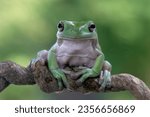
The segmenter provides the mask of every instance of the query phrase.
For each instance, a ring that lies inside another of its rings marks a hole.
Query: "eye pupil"
[[[64,26],[63,22],[59,22],[57,26],[58,30],[62,32],[64,30]]]
[[[95,24],[91,23],[93,24],[90,24],[88,28],[90,32],[93,32],[94,31],[96,27]]]

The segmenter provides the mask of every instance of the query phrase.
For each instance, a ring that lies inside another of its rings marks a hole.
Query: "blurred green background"
[[[99,37],[99,41],[107,60],[111,62],[113,69],[112,74],[122,73],[126,72],[134,75],[140,78],[150,87],[150,78],[149,80],[150,72],[150,7],[150,0],[0,0],[0,61],[10,60],[15,62],[23,66],[27,66],[32,58],[34,58],[39,50],[46,49],[48,50],[54,43],[56,39],[56,33],[57,29],[56,26],[59,20],[71,20],[82,21],[93,20],[96,24]],[[6,89],[0,93],[0,99],[135,99],[129,92],[104,93],[98,94],[83,95],[79,93],[71,93],[67,92],[60,94],[47,94],[42,92],[36,85],[30,86],[19,86],[11,85]]]

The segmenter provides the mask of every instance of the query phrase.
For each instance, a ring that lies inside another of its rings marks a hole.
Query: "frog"
[[[111,69],[112,67],[110,63],[106,60],[99,43],[98,35],[97,33],[96,26],[93,21],[74,21],[62,20],[58,22],[57,27],[57,31],[56,36],[57,38],[55,44],[49,49],[47,58],[48,64],[48,68],[54,78],[57,79],[59,90],[63,90],[65,88],[70,89],[70,87],[69,83],[67,79],[67,76],[73,80],[75,80],[75,82],[78,87],[82,86],[85,81],[89,78],[93,78],[97,80],[100,86],[100,89],[105,89],[106,87],[110,87],[111,83]]]

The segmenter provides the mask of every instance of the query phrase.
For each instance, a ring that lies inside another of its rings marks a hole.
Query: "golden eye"
[[[58,30],[58,31],[62,32],[64,29],[64,23],[61,21],[60,21],[57,26]]]
[[[90,32],[93,32],[96,28],[96,27],[94,23],[90,23],[92,24],[89,24],[88,28]]]

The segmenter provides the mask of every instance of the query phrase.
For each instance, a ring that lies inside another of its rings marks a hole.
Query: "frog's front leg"
[[[49,50],[48,55],[48,67],[52,74],[54,78],[56,78],[58,82],[59,90],[62,90],[64,85],[65,85],[65,87],[69,89],[69,84],[65,75],[61,69],[59,68],[56,58],[56,46],[55,45]]]
[[[92,69],[88,68],[84,69],[82,72],[83,75],[76,81],[76,84],[79,86],[81,86],[84,81],[89,77],[95,77],[100,76],[99,80],[99,84],[101,85],[100,89],[104,89],[106,87],[110,87],[111,83],[111,65],[108,61],[104,61],[104,57],[103,55],[99,55],[101,56],[97,57],[96,61]]]
[[[91,77],[95,77],[99,76],[101,70],[103,66],[104,60],[104,55],[102,54],[100,55],[96,58],[96,60],[94,66],[91,68],[87,68],[82,71],[82,75],[76,82],[77,85],[80,86],[81,86],[84,81],[88,78]]]

